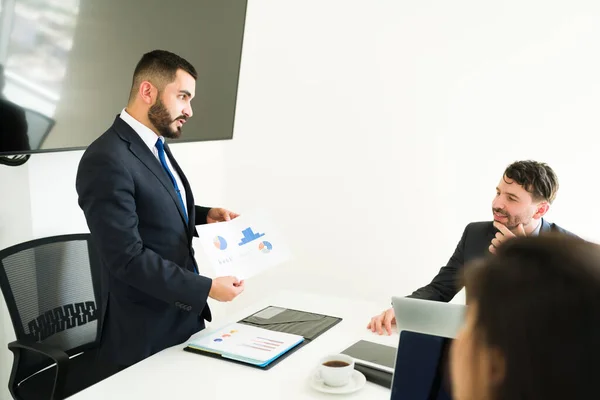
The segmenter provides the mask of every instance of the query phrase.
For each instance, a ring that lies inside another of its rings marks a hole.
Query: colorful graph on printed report
[[[272,249],[273,247],[271,243],[267,241],[262,241],[259,245],[258,247],[261,252],[267,254],[265,253],[269,253]]]
[[[231,337],[239,331],[235,330],[232,330],[228,333],[223,333],[221,337],[222,338],[216,338],[215,337],[214,342],[223,342],[224,339],[227,338]]]
[[[256,337],[252,339],[247,343],[243,343],[242,346],[248,347],[268,352],[279,349],[279,346],[283,344],[283,342],[266,338],[260,337]]]
[[[285,342],[258,336],[257,337],[253,337],[247,340],[247,342],[239,344],[242,346],[264,351],[269,352],[276,350]],[[230,338],[236,336],[237,330],[232,330],[229,332],[223,333],[220,337],[214,338],[213,341],[217,343],[222,343]]]
[[[216,236],[213,240],[213,243],[216,248],[220,250],[225,250],[227,247],[227,242],[224,238],[220,236]]]

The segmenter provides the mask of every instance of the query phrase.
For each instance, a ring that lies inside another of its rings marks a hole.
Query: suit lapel
[[[115,129],[122,139],[129,143],[129,149],[150,171],[160,182],[164,186],[178,210],[183,223],[185,226],[185,217],[184,212],[179,202],[179,198],[169,177],[160,163],[135,131],[124,121],[118,116],[114,124]],[[189,231],[188,227],[186,225],[186,231]],[[187,186],[186,191],[187,194]]]

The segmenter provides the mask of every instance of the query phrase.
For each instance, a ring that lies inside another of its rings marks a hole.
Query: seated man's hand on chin
[[[498,231],[495,236],[492,240],[488,250],[493,254],[496,254],[496,249],[503,243],[512,238],[519,236],[527,236],[524,229],[523,224],[519,224],[516,229],[516,233],[514,233],[510,230],[504,225],[494,220],[493,225]]]
[[[372,332],[376,332],[381,335],[383,334],[383,327],[390,336],[392,333],[392,325],[395,325],[396,322],[393,307],[384,311],[380,314],[372,318],[370,322],[367,327],[368,330],[369,328]]]

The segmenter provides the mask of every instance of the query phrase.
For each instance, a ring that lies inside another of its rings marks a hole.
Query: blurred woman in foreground
[[[500,247],[495,255],[472,264],[464,271],[468,308],[464,327],[454,341],[451,349],[452,387],[454,400],[526,400],[533,399],[554,400],[600,398],[598,383],[600,376],[600,250],[599,246],[572,237],[547,235],[512,239]]]

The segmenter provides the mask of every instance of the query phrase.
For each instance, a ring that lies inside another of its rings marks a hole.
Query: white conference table
[[[184,351],[185,344],[168,348],[97,384],[71,397],[74,400],[127,399],[223,399],[258,398],[262,400],[301,399],[322,399],[343,398],[377,400],[389,400],[391,390],[369,382],[359,391],[349,394],[326,394],[313,389],[309,383],[309,378],[319,364],[319,360],[326,355],[340,352],[357,341],[362,339],[397,347],[399,338],[396,330],[391,336],[385,335],[380,336],[367,330],[366,326],[371,316],[381,311],[386,305],[369,302],[297,292],[282,292],[266,298],[241,311],[221,320],[219,326],[211,325],[206,329],[216,329],[230,322],[235,322],[269,305],[278,306],[341,317],[342,321],[268,370],[263,370]]]

